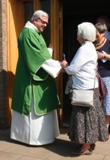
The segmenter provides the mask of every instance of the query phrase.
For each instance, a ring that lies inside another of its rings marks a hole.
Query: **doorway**
[[[76,41],[77,25],[79,24],[86,21],[91,22],[94,24],[96,23],[96,19],[101,15],[104,15],[110,18],[110,13],[107,0],[105,0],[106,2],[106,9],[102,9],[104,5],[102,0],[100,2],[100,9],[99,7],[98,0],[95,1],[95,5],[92,0],[82,0],[84,1],[77,0],[74,5],[72,0],[68,1],[69,0],[62,0],[63,10],[63,54],[64,52],[66,56],[66,60],[70,63],[76,52],[79,46],[80,46],[77,40]],[[68,127],[70,119],[72,108],[69,95],[66,95],[65,92],[65,87],[67,82],[68,76],[65,72],[63,75],[63,120],[62,124],[64,127]]]

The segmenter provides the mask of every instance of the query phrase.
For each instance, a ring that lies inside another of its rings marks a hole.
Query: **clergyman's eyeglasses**
[[[40,18],[37,18],[42,22],[40,23],[48,25],[48,22],[44,21]]]

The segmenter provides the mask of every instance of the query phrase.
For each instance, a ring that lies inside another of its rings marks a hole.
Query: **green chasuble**
[[[28,115],[31,112],[33,99],[34,99],[34,105],[35,113],[38,115],[43,115],[55,109],[59,108],[59,100],[56,89],[55,79],[49,75],[46,71],[41,68],[41,66],[46,60],[51,59],[48,49],[42,36],[42,35],[37,32],[37,31],[30,28],[24,28],[21,33],[18,39],[18,45],[19,53],[14,82],[13,92],[12,99],[12,109],[24,115]]]

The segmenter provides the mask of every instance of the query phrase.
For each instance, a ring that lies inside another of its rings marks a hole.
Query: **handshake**
[[[65,60],[64,60],[60,63],[62,67],[60,71],[61,72],[65,72],[65,68],[68,66],[68,62]]]
[[[65,68],[68,66],[68,62],[65,60],[64,59],[61,63],[61,65],[64,69]]]
[[[64,68],[66,68],[68,66],[68,62],[66,61],[66,57],[64,53],[63,56],[64,60],[61,62],[61,66]]]
[[[65,59],[61,62],[61,66],[62,66],[61,72],[65,72],[65,68],[68,66],[68,62],[66,60],[65,54],[63,54],[63,58]]]

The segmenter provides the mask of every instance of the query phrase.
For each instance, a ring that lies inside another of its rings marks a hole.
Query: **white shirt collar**
[[[30,28],[38,32],[40,31],[34,26],[36,25],[34,25],[29,21],[27,21],[24,27],[25,28]]]

